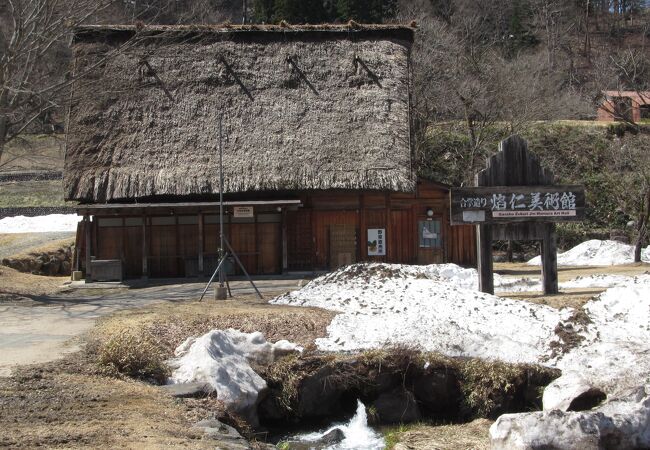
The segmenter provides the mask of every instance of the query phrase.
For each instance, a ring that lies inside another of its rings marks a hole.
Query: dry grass
[[[90,337],[91,342],[105,342],[126,332],[137,332],[141,337],[146,335],[155,340],[166,356],[172,356],[174,349],[188,337],[201,335],[213,329],[223,329],[232,328],[247,332],[261,331],[268,340],[274,342],[282,339],[286,339],[306,347],[313,346],[315,338],[326,336],[326,328],[334,317],[334,313],[314,308],[302,308],[270,305],[251,295],[231,300],[216,302],[212,301],[157,305],[153,307],[119,312],[109,318],[103,319],[93,331]]]
[[[44,253],[55,253],[67,247],[74,246],[75,242],[75,238],[67,238],[65,239],[51,241],[43,245],[38,246],[22,252],[10,256],[7,258],[20,259],[27,259],[33,256],[37,256]],[[0,235],[1,236],[11,236],[9,235]],[[0,243],[1,246],[1,240]]]
[[[457,377],[460,390],[459,399],[459,417],[463,419],[479,417],[496,417],[504,412],[524,407],[519,398],[528,387],[544,386],[560,375],[560,371],[535,365],[515,364],[471,358],[452,358],[436,353],[422,352],[404,346],[367,351],[359,354],[314,353],[306,352],[300,356],[295,355],[281,359],[261,369],[260,375],[268,382],[271,392],[286,419],[291,420],[300,419],[299,412],[300,387],[304,381],[318,373],[330,373],[326,377],[326,384],[334,390],[341,392],[353,392],[361,399],[376,398],[379,376],[387,377],[398,376],[404,386],[410,386],[414,380],[433,371],[442,370],[453,374]],[[536,392],[538,405],[526,404],[526,408],[541,406],[541,392]],[[531,397],[526,402],[534,402]]]
[[[23,135],[8,144],[0,159],[0,172],[15,171],[48,170],[63,170],[64,154],[64,135]]]
[[[403,431],[397,430],[393,438],[396,442],[392,448],[396,450],[484,450],[490,449],[489,428],[493,422],[486,419],[477,419],[469,423],[446,425],[427,425],[421,424],[409,427]]]
[[[567,267],[563,266],[558,267],[558,277],[560,282],[568,281],[579,276],[586,276],[598,274],[623,275],[631,276],[643,274],[650,271],[650,264],[646,263],[634,263],[630,264],[611,266],[598,266],[594,267],[584,266]],[[502,275],[506,275],[528,277],[541,277],[541,266],[531,266],[524,263],[494,263],[494,271]]]
[[[15,244],[16,243],[21,240],[22,236],[21,234],[0,234],[0,247],[4,247]]]
[[[30,297],[48,295],[60,291],[63,281],[61,277],[52,277],[22,273],[8,267],[0,265],[0,301],[7,300],[14,300],[20,297]]]

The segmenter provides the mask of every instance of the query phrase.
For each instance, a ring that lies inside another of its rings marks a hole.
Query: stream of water
[[[312,442],[316,442],[328,433],[338,428],[342,431],[345,437],[342,441],[327,447],[317,447],[324,450],[383,450],[385,447],[385,442],[382,436],[377,432],[368,426],[366,409],[364,405],[361,401],[357,401],[357,407],[355,415],[346,423],[332,425],[331,427],[323,431],[316,432],[298,435],[293,438],[294,440],[307,443]]]

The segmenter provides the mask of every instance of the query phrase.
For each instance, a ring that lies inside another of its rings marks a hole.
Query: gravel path
[[[48,232],[44,233],[34,233],[12,234],[0,234],[0,259],[4,258],[25,252],[33,248],[41,247],[52,242],[65,239],[70,239],[75,237],[75,232]]]

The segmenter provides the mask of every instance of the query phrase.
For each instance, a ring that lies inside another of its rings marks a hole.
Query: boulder
[[[599,405],[602,401],[606,399],[606,395],[601,390],[594,386],[586,379],[576,372],[568,372],[550,383],[545,389],[543,395],[543,410],[576,411],[587,410]]]
[[[229,450],[247,450],[251,448],[248,442],[238,433],[236,429],[215,419],[205,420],[196,423],[194,427],[202,430],[206,435],[219,442],[216,443],[218,449]]]
[[[580,412],[554,410],[530,413],[508,414],[499,417],[490,429],[491,445],[493,450],[535,450],[550,449],[583,450],[587,449],[620,450],[650,448],[650,397],[642,390],[637,390],[636,397],[610,401],[595,410]]]
[[[417,421],[421,419],[421,414],[414,395],[403,388],[399,387],[390,392],[381,394],[374,402],[373,405],[382,423],[408,423]]]
[[[318,443],[324,444],[328,446],[336,444],[340,442],[345,439],[345,435],[343,431],[339,428],[335,428],[321,437],[317,442]]]
[[[204,397],[215,390],[209,383],[197,382],[199,383],[179,383],[160,386],[163,391],[176,398],[189,398]]]
[[[436,369],[428,372],[414,380],[413,385],[413,392],[419,404],[430,414],[437,416],[451,417],[456,418],[458,413],[461,397],[462,397],[456,372],[452,370],[444,369]]]
[[[343,393],[342,387],[337,384],[330,381],[328,383],[328,378],[335,376],[339,372],[336,368],[329,366],[325,366],[306,378],[300,383],[297,412],[298,416],[302,418],[319,418],[340,415],[342,410],[341,403],[341,397]]]

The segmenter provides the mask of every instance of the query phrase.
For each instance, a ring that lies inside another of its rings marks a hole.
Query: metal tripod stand
[[[223,178],[223,160],[222,129],[223,113],[219,118],[219,159],[220,181],[220,247],[219,252],[220,256],[220,260],[215,270],[207,284],[199,300],[201,302],[218,272],[219,273],[220,287],[224,288],[224,282],[227,287],[228,294],[232,299],[232,295],[225,271],[224,265],[227,259],[231,256],[233,257],[252,286],[260,299],[264,299],[227,239],[224,234],[223,217],[224,217],[223,204],[224,176]]]

